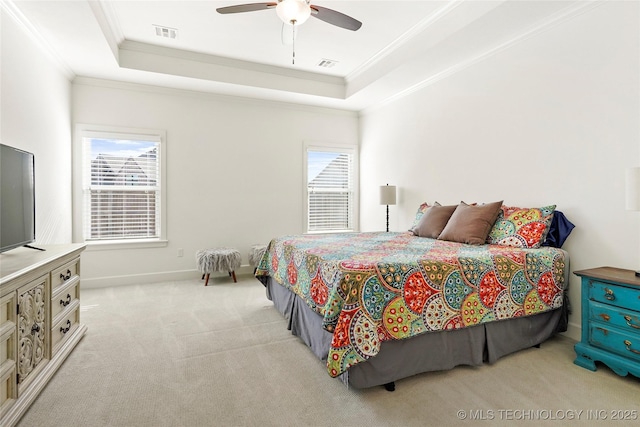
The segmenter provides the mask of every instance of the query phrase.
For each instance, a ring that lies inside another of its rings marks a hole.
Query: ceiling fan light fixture
[[[276,7],[276,13],[283,22],[290,25],[300,25],[306,21],[311,15],[311,9],[305,0],[281,0]]]

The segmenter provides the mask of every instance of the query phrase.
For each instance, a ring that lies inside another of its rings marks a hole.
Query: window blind
[[[353,155],[348,152],[332,152],[308,150],[307,155],[308,180],[307,184],[308,222],[307,228],[309,232],[333,231],[345,231],[353,229]]]
[[[84,230],[85,240],[109,240],[158,238],[160,234],[161,191],[160,150],[160,141],[155,138],[136,139],[85,137],[83,141],[83,160]]]

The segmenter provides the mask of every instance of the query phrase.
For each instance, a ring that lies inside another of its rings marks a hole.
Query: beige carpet
[[[356,426],[551,425],[625,425],[612,419],[618,410],[640,419],[640,379],[632,377],[620,378],[604,366],[593,372],[573,365],[573,343],[566,338],[555,338],[542,345],[501,359],[496,364],[479,367],[459,367],[450,371],[424,374],[397,382],[396,392],[387,392],[381,387],[363,390],[348,389],[339,381],[328,376],[324,365],[295,337],[286,330],[285,321],[266,298],[263,286],[254,277],[244,276],[235,284],[227,277],[211,278],[208,288],[199,280],[99,289],[82,290],[82,321],[88,325],[88,333],[21,420],[19,427],[76,426],[329,426],[333,425]],[[595,421],[595,417],[607,418],[606,422]]]

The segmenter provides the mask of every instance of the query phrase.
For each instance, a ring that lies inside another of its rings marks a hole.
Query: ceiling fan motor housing
[[[284,22],[291,25],[300,25],[308,19],[311,13],[311,9],[308,3],[304,0],[283,0],[278,2],[276,8],[276,12],[280,19]]]

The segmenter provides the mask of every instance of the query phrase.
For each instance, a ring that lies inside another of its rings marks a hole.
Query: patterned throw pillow
[[[548,234],[556,205],[552,205],[540,208],[525,208],[502,206],[497,219],[490,232],[487,238],[487,243],[511,247],[532,248],[539,248]]]
[[[408,231],[414,232],[414,231],[423,215],[430,206],[427,202],[423,202],[419,207],[416,213],[414,221],[411,227]],[[440,205],[437,203],[436,201],[436,205]]]

